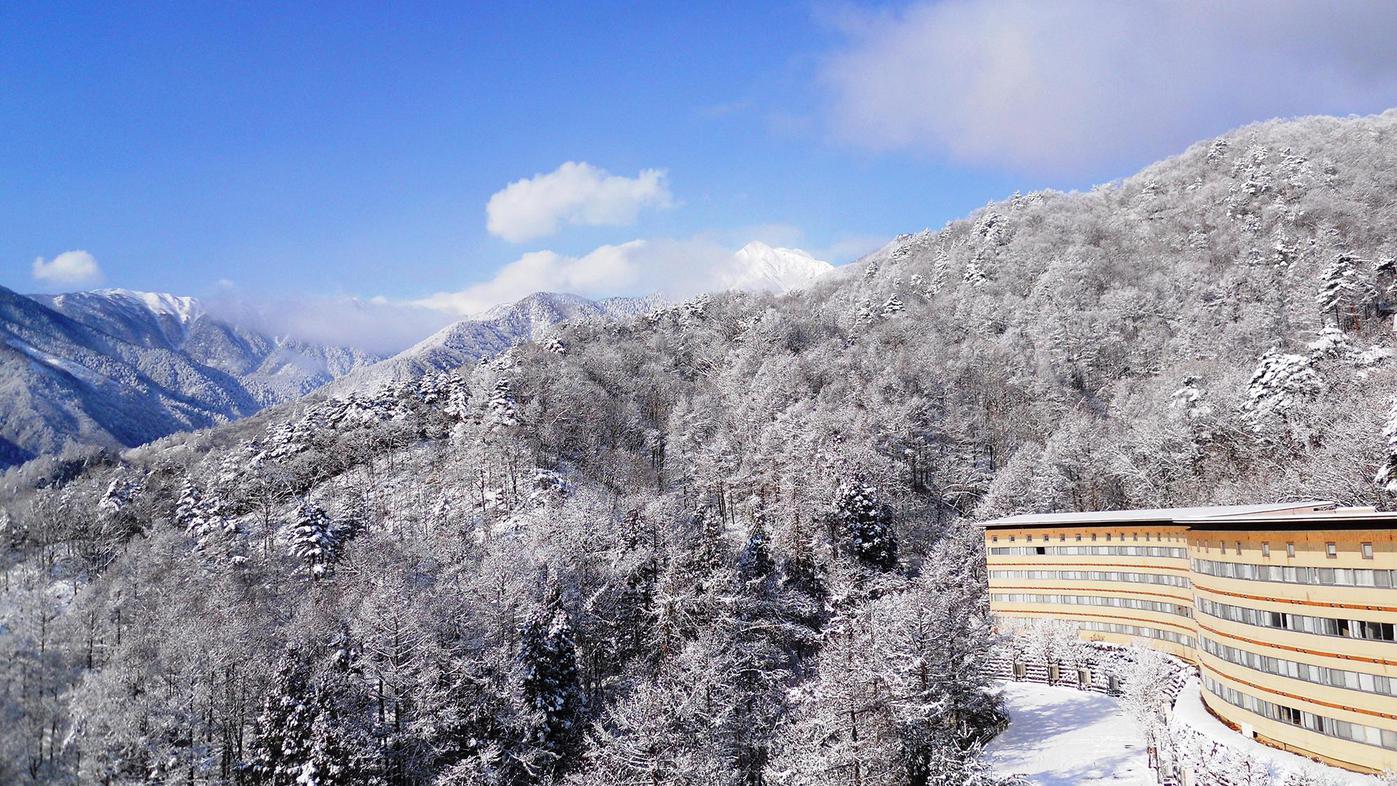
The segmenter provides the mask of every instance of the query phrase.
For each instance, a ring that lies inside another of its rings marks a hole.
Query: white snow
[[[728,289],[743,291],[761,291],[781,293],[807,286],[833,270],[834,266],[827,262],[815,258],[804,250],[773,247],[759,241],[752,241],[734,254],[735,267],[725,283]]]
[[[118,288],[96,290],[97,293],[113,299],[124,299],[130,301],[137,301],[153,314],[174,317],[180,324],[188,324],[203,315],[204,310],[199,301],[192,297],[161,293],[138,291]]]
[[[1008,728],[985,749],[986,758],[997,775],[1023,775],[1038,786],[1090,786],[1095,783],[1116,786],[1155,786],[1156,781],[1148,765],[1145,741],[1141,730],[1123,711],[1117,699],[1101,694],[1040,684],[1011,682],[1003,685],[1002,694],[1010,720]]]
[[[6,337],[4,340],[7,345],[23,353],[36,363],[41,364],[68,374],[91,386],[100,386],[109,381],[107,378],[77,363],[47,353],[14,337]]]
[[[1281,773],[1300,771],[1316,773],[1326,778],[1336,786],[1374,786],[1379,782],[1374,778],[1318,763],[1307,758],[1262,744],[1227,727],[1208,711],[1202,701],[1200,683],[1196,677],[1190,679],[1180,693],[1173,712],[1173,717],[1204,736],[1225,746],[1265,761]]]

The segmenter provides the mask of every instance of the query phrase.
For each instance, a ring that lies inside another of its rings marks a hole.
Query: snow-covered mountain
[[[454,369],[500,352],[520,342],[540,339],[549,329],[563,322],[588,318],[617,319],[649,313],[660,302],[654,298],[612,298],[593,300],[574,294],[538,292],[513,303],[497,306],[474,318],[455,322],[391,358],[359,370],[335,382],[331,390],[368,389],[390,382],[400,382],[430,373]]]
[[[803,250],[771,246],[759,241],[752,241],[734,254],[734,267],[727,288],[740,291],[781,293],[803,288],[828,274],[836,268],[832,264],[815,258]]]
[[[0,467],[59,450],[66,444],[132,446],[181,430],[204,427],[250,415],[263,407],[296,398],[378,358],[352,349],[315,345],[284,338],[271,337],[215,319],[194,298],[116,289],[26,297],[0,286]]]

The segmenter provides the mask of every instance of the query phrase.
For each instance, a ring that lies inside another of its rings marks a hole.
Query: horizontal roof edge
[[[980,526],[989,528],[1010,527],[1036,527],[1057,525],[1114,524],[1156,525],[1177,523],[1183,521],[1205,521],[1233,517],[1272,515],[1289,511],[1298,511],[1296,515],[1335,508],[1335,503],[1327,500],[1310,500],[1312,501],[1265,504],[1101,511],[1091,511],[1013,515],[980,522]]]

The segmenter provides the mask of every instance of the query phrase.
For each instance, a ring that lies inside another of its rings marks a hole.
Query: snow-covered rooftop
[[[1014,527],[1071,524],[1155,523],[1168,524],[1184,521],[1203,521],[1221,518],[1299,513],[1328,515],[1335,507],[1334,501],[1312,500],[1307,502],[1146,509],[1022,514],[994,519],[981,523],[986,527]]]

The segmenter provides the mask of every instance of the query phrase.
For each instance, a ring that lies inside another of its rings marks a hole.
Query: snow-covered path
[[[1005,706],[1011,718],[1008,728],[986,748],[986,755],[997,775],[1023,774],[1040,786],[1088,786],[1099,783],[1114,786],[1154,786],[1156,781],[1148,766],[1143,735],[1135,723],[1125,715],[1116,699],[1100,694],[1038,684],[1013,682],[1002,685]]]

